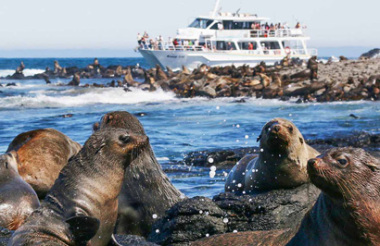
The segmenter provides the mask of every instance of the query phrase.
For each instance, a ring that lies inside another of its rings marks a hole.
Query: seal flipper
[[[69,224],[69,228],[72,233],[74,237],[75,242],[79,244],[80,245],[86,245],[88,241],[90,241],[96,234],[98,230],[100,225],[100,221],[97,218],[85,216],[78,216],[67,219],[65,222]]]
[[[107,246],[122,246],[122,245],[118,243],[114,235],[113,233],[110,241]]]

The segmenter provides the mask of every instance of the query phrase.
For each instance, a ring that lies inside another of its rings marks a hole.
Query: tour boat
[[[291,28],[285,24],[280,23],[269,26],[269,19],[251,14],[219,12],[219,0],[217,0],[214,9],[209,15],[197,17],[188,27],[179,29],[175,38],[165,43],[161,38],[157,40],[146,40],[140,44],[139,51],[146,60],[152,66],[158,64],[163,68],[169,67],[174,70],[179,70],[183,65],[190,69],[195,69],[203,64],[210,66],[220,66],[233,65],[237,66],[248,65],[252,67],[257,65],[262,61],[269,65],[273,65],[280,62],[284,57],[295,58],[306,60],[312,56],[317,55],[317,49],[307,49],[306,42],[311,38],[304,34],[306,27],[301,27],[298,22],[297,27]]]

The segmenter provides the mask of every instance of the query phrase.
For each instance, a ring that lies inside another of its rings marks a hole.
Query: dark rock
[[[16,83],[7,83],[6,86],[7,87],[13,86],[17,86]]]
[[[179,202],[167,211],[165,216],[159,220],[153,225],[151,233],[148,238],[148,240],[162,245],[174,245],[193,241],[205,237],[207,233],[211,235],[223,233],[226,231],[227,227],[223,221],[224,215],[224,211],[217,206],[211,199],[203,197],[195,197]]]
[[[118,243],[122,245],[129,246],[158,246],[157,244],[150,242],[146,241],[146,239],[145,238],[134,235],[119,235],[115,234],[115,238]]]
[[[293,228],[298,226],[306,212],[312,207],[321,191],[312,184],[305,184],[294,189],[284,190],[276,190],[265,193],[254,195],[237,196],[231,193],[223,193],[214,197],[212,201],[210,199],[202,197],[197,197],[180,202],[167,211],[165,216],[155,223],[152,231],[149,237],[149,241],[164,245],[186,245],[190,242],[206,237],[206,234],[211,235],[236,231],[267,230]]]
[[[254,154],[259,152],[259,147],[250,147],[246,148],[242,148],[226,150],[201,151],[190,152],[183,160],[187,165],[201,166],[204,167],[216,166],[219,167],[230,168],[234,166],[244,155],[249,154]],[[212,160],[210,163],[210,158]]]
[[[261,194],[240,196],[230,193],[222,193],[214,197],[213,200],[221,209],[227,213],[229,219],[227,232],[231,232],[235,230],[239,231],[262,230],[285,229],[285,228],[296,227],[301,221],[304,215],[313,205],[319,195],[320,190],[310,183],[299,186],[294,189],[275,190]]]
[[[360,57],[361,58],[367,58],[369,59],[380,58],[380,49],[378,48],[374,48],[376,49],[373,49],[367,52],[362,54]]]

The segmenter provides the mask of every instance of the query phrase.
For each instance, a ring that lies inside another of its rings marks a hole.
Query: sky
[[[0,57],[7,57],[31,54],[35,56],[86,56],[95,52],[111,56],[125,56],[137,55],[132,49],[137,45],[136,38],[136,33],[147,31],[152,37],[162,35],[166,37],[175,35],[178,28],[185,27],[198,15],[208,14],[213,8],[215,0],[146,0],[142,1],[120,0],[67,0],[63,1],[41,0],[0,0]],[[380,47],[380,33],[377,29],[380,25],[380,0],[319,0],[315,1],[297,0],[274,0],[268,1],[246,0],[221,0],[222,11],[234,12],[240,8],[240,13],[252,13],[271,18],[273,22],[287,22],[293,25],[298,21],[308,27],[307,33],[311,38],[308,47],[329,50],[336,48],[349,52],[351,48],[357,52]]]

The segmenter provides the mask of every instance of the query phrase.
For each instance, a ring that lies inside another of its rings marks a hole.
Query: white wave
[[[73,94],[66,95],[66,91],[58,94],[55,91],[54,96],[50,94],[44,94],[50,91],[34,91],[36,92],[35,96],[27,95],[29,96],[16,96],[0,98],[0,108],[11,108],[20,107],[31,108],[54,107],[74,107],[97,104],[132,104],[150,102],[161,102],[175,99],[175,94],[166,92],[160,90],[153,92],[143,91],[138,89],[134,89],[130,92],[126,92],[121,88],[80,88],[74,93],[70,90]]]
[[[157,157],[156,159],[159,161],[168,161],[171,160],[167,157]]]
[[[24,69],[23,72],[24,75],[27,76],[32,76],[36,74],[42,73],[46,70],[40,69]],[[13,75],[15,73],[15,69],[2,69],[4,70],[0,70],[0,77],[5,77],[9,75]]]

